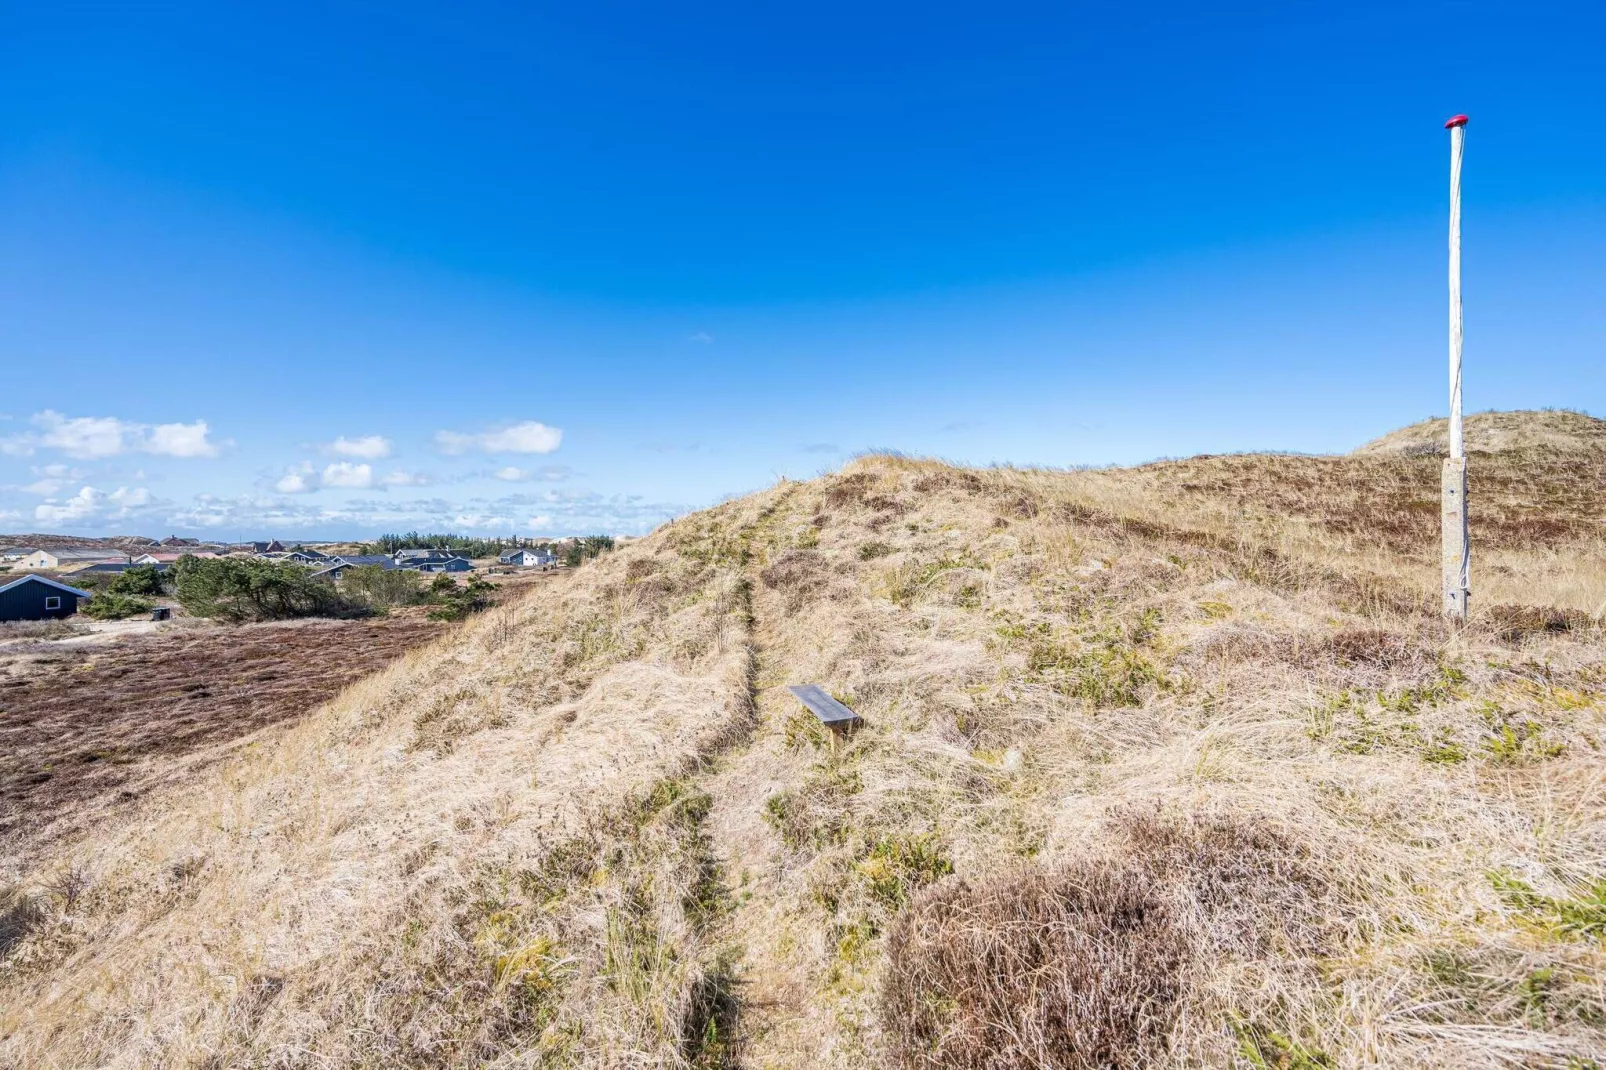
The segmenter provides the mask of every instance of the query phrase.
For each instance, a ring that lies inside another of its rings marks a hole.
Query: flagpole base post
[[[1467,484],[1466,459],[1462,457],[1444,460],[1442,474],[1442,572],[1443,612],[1446,617],[1457,622],[1466,620],[1469,609],[1469,533],[1466,504]]]

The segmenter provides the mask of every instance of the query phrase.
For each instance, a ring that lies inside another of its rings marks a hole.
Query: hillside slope
[[[975,470],[879,455],[680,519],[371,678],[197,783],[152,800],[131,820],[88,833],[13,882],[0,911],[0,1066],[548,1066],[615,1067],[1583,1066],[1606,1057],[1606,656],[1599,617],[1606,602],[1606,470],[1598,438],[1561,445],[1540,435],[1473,459],[1475,622],[1452,634],[1435,614],[1437,459],[1415,450],[1372,450],[1345,457],[1219,456],[1097,472]],[[784,690],[821,682],[865,718],[852,738],[832,739]]]

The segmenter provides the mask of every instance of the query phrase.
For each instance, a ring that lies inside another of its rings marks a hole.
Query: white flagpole
[[[1468,612],[1470,539],[1466,502],[1467,478],[1462,415],[1462,351],[1463,337],[1460,250],[1461,221],[1460,180],[1467,115],[1457,115],[1445,123],[1451,137],[1449,252],[1449,455],[1442,468],[1442,568],[1445,615],[1455,621],[1465,620]]]

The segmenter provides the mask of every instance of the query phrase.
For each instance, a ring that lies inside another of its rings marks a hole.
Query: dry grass
[[[883,455],[684,518],[400,661],[206,775],[55,847],[4,894],[12,946],[0,964],[0,1060],[28,1066],[322,1066],[845,1067],[912,1066],[1583,1067],[1606,1057],[1606,771],[1606,657],[1597,613],[1566,579],[1603,571],[1600,435],[1577,417],[1501,417],[1499,449],[1473,454],[1476,621],[1451,634],[1433,612],[1438,535],[1419,507],[1436,496],[1438,461],[1419,450],[1374,450],[1348,458],[1227,457],[1091,472],[971,470]],[[854,736],[837,740],[810,723],[781,684],[821,682],[866,718]],[[1525,581],[1496,601],[1482,593],[1497,566]]]
[[[881,1028],[902,1066],[939,1068],[1064,1067],[1150,1067],[1166,1055],[1188,1002],[1195,1017],[1220,1015],[1223,1008],[1211,1007],[1201,977],[1248,966],[1269,977],[1297,970],[1303,960],[1329,950],[1346,911],[1308,850],[1266,823],[1239,814],[1180,815],[1152,809],[1116,814],[1098,852],[1050,867],[1027,865],[1005,876],[944,882],[925,893],[895,922],[887,941],[881,989]]]
[[[1162,899],[1156,896],[1140,870],[1090,864],[1077,869],[1050,872],[1035,868],[973,886],[960,882],[936,888],[898,921],[887,942],[887,972],[882,999],[882,1026],[905,1067],[974,1068],[1049,1066],[1080,1070],[1152,1066],[1172,1025],[1187,957],[1184,935]]]

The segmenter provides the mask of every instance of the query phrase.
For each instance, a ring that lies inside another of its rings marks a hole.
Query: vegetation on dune
[[[147,599],[131,595],[107,591],[94,596],[80,609],[84,616],[98,620],[119,620],[149,612],[154,603]]]
[[[358,615],[366,610],[344,598],[333,585],[313,579],[310,570],[298,565],[250,558],[225,558],[205,559],[186,554],[175,563],[170,572],[174,595],[192,617],[214,617],[231,621],[267,621],[319,616],[324,617]]]
[[[135,596],[158,596],[163,594],[166,586],[162,572],[152,565],[139,565],[128,569],[116,575],[106,587],[109,593]]]
[[[348,567],[343,572],[339,587],[345,596],[376,611],[383,611],[398,607],[419,604],[428,600],[420,573],[414,570],[402,569],[387,569],[377,565]],[[444,572],[439,578],[446,578]]]
[[[564,552],[563,561],[567,567],[577,567],[586,561],[591,560],[614,548],[615,542],[611,536],[603,535],[594,535],[581,538],[570,544]]]
[[[174,567],[171,574],[174,594],[190,615],[240,622],[282,620],[310,617],[351,617],[385,613],[394,608],[413,605],[433,605],[429,615],[433,620],[461,620],[488,607],[493,585],[476,576],[461,585],[448,573],[438,573],[427,587],[419,571],[368,566],[349,567],[338,584],[314,577],[312,570],[293,564],[252,559],[203,559],[185,556]]]
[[[495,589],[492,584],[478,577],[472,577],[463,585],[459,585],[450,574],[442,573],[436,575],[428,590],[427,599],[436,606],[427,614],[431,620],[461,621],[471,614],[484,610],[489,604],[489,596]]]
[[[1454,632],[1437,615],[1437,463],[1411,428],[1405,446],[1340,457],[1219,456],[1100,471],[971,470],[887,455],[682,518],[508,604],[496,606],[199,781],[103,828],[60,837],[3,892],[13,935],[0,963],[0,1062],[62,1065],[778,1067],[1040,1070],[1047,1067],[1591,1067],[1606,1051],[1600,750],[1606,746],[1606,435],[1576,413],[1474,417],[1474,619]],[[821,683],[864,719],[852,734],[831,734],[785,690],[792,683]],[[70,909],[51,882],[78,873]]]

